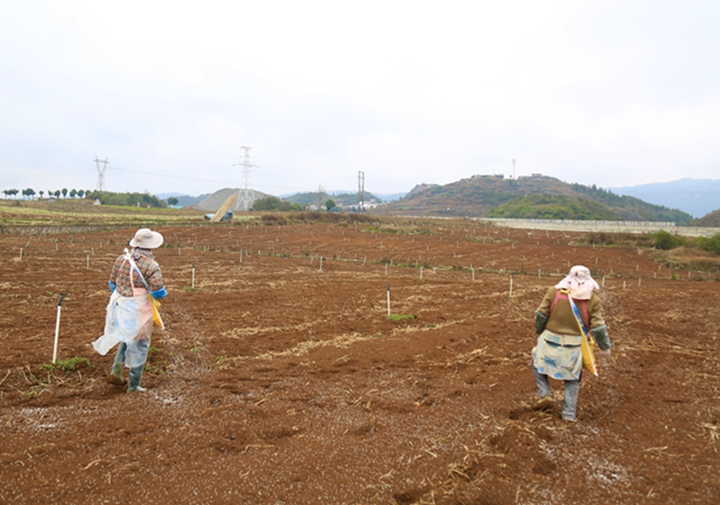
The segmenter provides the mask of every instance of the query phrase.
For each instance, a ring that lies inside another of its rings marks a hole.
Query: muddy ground
[[[374,227],[370,224],[203,225],[161,228],[167,245],[156,252],[169,293],[161,308],[167,329],[155,332],[143,383],[147,392],[131,394],[104,381],[113,357],[95,354],[90,343],[102,333],[110,265],[136,230],[50,235],[0,234],[0,457],[0,503],[383,504],[720,503],[720,368],[718,332],[719,283],[701,273],[670,269],[653,261],[650,249],[578,245],[583,234],[502,229],[466,221],[428,221]],[[547,289],[573,264],[585,264],[605,287],[600,292],[614,348],[611,358],[601,362],[600,378],[583,377],[577,424],[560,420],[561,383],[554,383],[558,405],[548,413],[531,410],[537,394],[528,362],[535,339],[533,313]],[[61,311],[57,365],[66,364],[67,372],[51,366],[59,293],[67,293]],[[387,285],[392,317],[388,318]]]

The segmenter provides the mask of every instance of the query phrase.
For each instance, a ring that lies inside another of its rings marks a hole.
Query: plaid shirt
[[[133,248],[131,252],[132,258],[148,284],[151,291],[156,291],[164,287],[160,267],[154,259],[151,251],[147,249]],[[133,296],[130,274],[132,268],[130,262],[125,260],[125,254],[118,256],[113,266],[110,277],[110,281],[116,284],[116,288],[119,294],[123,296],[129,297]],[[144,285],[140,279],[136,271],[134,271],[132,281],[136,288],[144,288]]]

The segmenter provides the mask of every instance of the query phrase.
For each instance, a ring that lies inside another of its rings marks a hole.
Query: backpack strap
[[[569,292],[563,293],[564,289],[557,289],[555,297],[552,302],[550,308],[550,313],[551,313],[560,299],[569,301]],[[577,301],[581,308],[582,312],[582,317],[586,327],[589,327],[589,313],[586,300],[577,300]]]
[[[563,296],[563,295],[560,289],[556,289],[556,294],[550,306],[550,314],[553,311],[559,299],[567,299],[567,296]]]

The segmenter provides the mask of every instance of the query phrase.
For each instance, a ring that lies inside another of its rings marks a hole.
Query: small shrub
[[[166,372],[168,364],[167,360],[163,359],[163,350],[152,345],[148,350],[148,357],[145,366],[145,371],[150,374],[157,376],[164,374]]]
[[[673,235],[663,230],[660,230],[654,234],[655,240],[655,247],[662,250],[669,250],[685,244],[685,241],[684,237],[678,236]]]
[[[700,237],[697,239],[697,243],[701,249],[710,252],[714,254],[720,255],[720,234],[716,234],[711,237]]]
[[[61,370],[69,374],[70,373],[81,367],[91,367],[90,361],[86,358],[75,356],[75,357],[62,360],[58,360],[55,364],[51,363],[45,364],[40,366],[40,369],[50,371]]]

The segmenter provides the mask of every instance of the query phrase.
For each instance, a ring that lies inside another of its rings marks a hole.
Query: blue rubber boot
[[[127,392],[129,393],[138,392],[142,392],[146,390],[140,386],[140,382],[144,368],[144,364],[137,367],[130,368],[129,377],[129,386]]]

